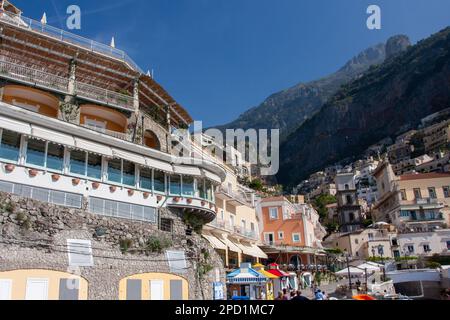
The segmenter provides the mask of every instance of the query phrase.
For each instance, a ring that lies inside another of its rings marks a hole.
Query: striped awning
[[[225,237],[223,237],[219,240],[226,244],[229,250],[238,253],[242,253],[242,250],[233,242],[227,238]]]
[[[0,118],[0,128],[6,129],[8,130],[17,132],[23,134],[30,135],[31,133],[31,126],[28,124],[24,122],[14,120],[9,118],[1,117]]]
[[[217,249],[226,250],[227,246],[221,241],[216,237],[212,235],[204,234],[201,235],[205,238],[205,239],[209,241],[213,248]]]

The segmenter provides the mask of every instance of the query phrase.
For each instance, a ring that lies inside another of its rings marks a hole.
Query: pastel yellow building
[[[25,269],[2,272],[0,272],[0,300],[87,300],[88,296],[88,282],[82,277],[69,273],[50,270],[38,269]]]

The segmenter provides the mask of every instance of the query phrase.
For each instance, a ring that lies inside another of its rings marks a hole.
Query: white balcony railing
[[[13,63],[5,61],[0,61],[0,74],[1,76],[12,80],[16,80],[28,83],[33,85],[37,85],[54,89],[58,91],[67,92],[69,80],[65,78],[47,73],[39,70],[26,67]]]
[[[258,240],[258,236],[256,232],[252,230],[244,229],[241,227],[237,226],[233,226],[228,222],[220,219],[216,219],[209,223],[209,225],[213,227],[222,229],[234,234],[238,235],[255,240]]]
[[[90,126],[85,124],[81,124],[81,126],[98,132],[103,133],[110,136],[123,140],[131,142],[132,139],[131,139],[130,135],[126,134],[127,133],[118,132],[110,130],[99,128],[94,126]]]
[[[128,64],[132,68],[141,74],[144,73],[139,67],[124,51],[80,36],[54,27],[29,18],[0,10],[0,19],[1,21],[17,27],[46,35],[60,41],[78,46],[90,51],[108,56],[112,58],[120,60]]]
[[[122,94],[98,87],[80,82],[76,81],[75,91],[78,96],[99,101],[103,103],[114,105],[132,111],[134,110],[133,97]]]
[[[0,76],[9,79],[47,88],[68,94],[69,79],[55,75],[49,73],[10,62],[4,60],[0,62]],[[129,96],[81,82],[76,82],[75,93],[80,97],[132,111],[134,110],[134,101],[133,97]]]

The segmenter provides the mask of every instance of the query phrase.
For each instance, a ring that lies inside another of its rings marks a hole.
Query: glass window
[[[278,233],[278,238],[279,240],[283,240],[284,238],[284,232],[280,231]]]
[[[447,246],[447,250],[450,250],[450,241],[448,241],[446,242]]]
[[[2,130],[0,150],[0,158],[14,161],[18,161],[19,159],[20,147],[20,142],[21,138],[20,134],[7,130]]]
[[[424,251],[426,253],[430,252],[431,250],[429,245],[428,244],[424,244],[426,245],[423,245]]]
[[[212,184],[211,181],[207,180],[206,180],[205,184],[206,186],[206,190],[207,200],[212,201],[214,201],[213,190]]]
[[[164,173],[160,171],[154,170],[154,191],[161,192],[165,193],[165,175]]]
[[[70,153],[70,173],[80,175],[86,175],[86,152],[77,150],[72,150]]]
[[[194,195],[194,178],[190,176],[183,176],[182,179],[183,183],[182,187],[182,191],[183,195],[193,197]]]
[[[277,219],[278,217],[278,208],[271,208],[270,207],[269,212],[270,219]]]
[[[46,142],[44,141],[30,138],[28,141],[27,147],[26,158],[26,163],[29,164],[44,167],[45,165],[45,158]]]
[[[112,159],[108,161],[108,181],[119,183],[121,183],[121,160],[119,159]]]
[[[403,188],[401,191],[400,189],[401,196],[401,200],[405,200],[403,201],[407,200],[406,193],[406,192]]]
[[[293,243],[294,242],[300,242],[300,235],[299,233],[296,233],[292,234]]]
[[[200,198],[205,199],[206,199],[206,195],[205,182],[204,180],[200,180],[199,178],[197,185],[198,183],[199,196]]]
[[[142,189],[151,190],[152,190],[152,171],[150,168],[142,167],[140,169],[140,186]]]
[[[414,253],[414,246],[412,245],[408,245],[407,248],[408,252],[410,253]]]
[[[414,193],[415,199],[420,199],[422,198],[421,194],[421,190],[419,188],[415,188],[417,189],[414,189]]]
[[[131,186],[135,186],[135,164],[131,162],[124,160],[123,161],[123,179],[122,183],[125,185]]]
[[[174,176],[170,176],[170,184],[169,188],[170,194],[175,195],[180,195],[181,193],[181,176],[177,175],[172,175]]]
[[[64,147],[60,145],[52,143],[48,143],[47,150],[47,168],[59,171],[62,171],[64,167]]]
[[[94,154],[89,153],[88,156],[87,171],[87,175],[88,177],[100,180],[102,177],[102,158],[100,155]]]
[[[444,186],[443,189],[444,196],[445,198],[449,198],[450,196],[450,188],[448,186]]]
[[[430,187],[429,189],[428,187],[429,196],[431,199],[435,199],[437,198],[436,193],[436,191],[434,187]]]

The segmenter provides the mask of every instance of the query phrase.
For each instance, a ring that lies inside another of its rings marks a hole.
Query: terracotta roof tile
[[[450,178],[450,173],[424,173],[420,174],[408,174],[400,176],[400,180],[402,181],[415,180],[427,179],[444,178]]]

